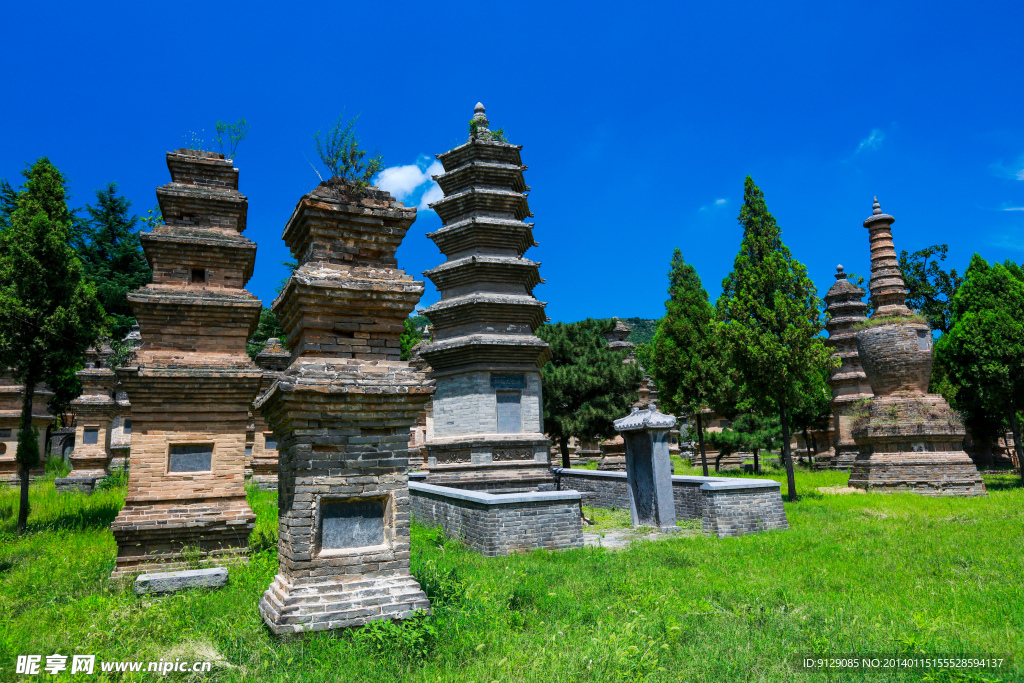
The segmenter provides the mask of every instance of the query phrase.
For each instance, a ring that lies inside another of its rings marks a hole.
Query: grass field
[[[725,540],[695,536],[635,545],[622,553],[593,548],[483,559],[432,529],[413,525],[413,571],[433,600],[435,614],[398,625],[381,624],[336,636],[323,635],[280,641],[264,630],[256,605],[276,570],[276,494],[249,492],[258,519],[251,562],[232,568],[228,587],[156,598],[135,596],[130,587],[108,581],[116,549],[108,527],[123,502],[122,491],[57,495],[50,480],[33,484],[29,535],[15,536],[16,490],[0,491],[0,680],[15,680],[14,663],[18,654],[94,654],[98,660],[213,660],[211,673],[168,673],[165,679],[216,681],[786,681],[1024,681],[1024,660],[987,674],[880,672],[831,675],[797,672],[789,663],[797,653],[941,653],[1019,655],[1024,649],[1024,491],[1011,476],[986,476],[990,497],[982,500],[931,499],[909,495],[821,495],[816,487],[845,485],[843,473],[798,471],[799,500],[785,505],[791,529]],[[97,674],[92,680],[155,680],[157,674]]]

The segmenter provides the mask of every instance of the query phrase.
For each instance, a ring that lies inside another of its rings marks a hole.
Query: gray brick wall
[[[491,385],[491,371],[477,371],[441,376],[436,379],[436,389],[433,399],[433,436],[439,438],[473,434],[494,434],[497,430],[496,403],[496,391]],[[525,374],[526,387],[521,393],[522,433],[539,433],[543,432],[541,398],[541,385],[539,372],[523,372],[518,374]]]
[[[737,536],[769,530],[789,528],[779,488],[763,488],[714,490],[703,490],[702,505],[703,529],[704,533],[720,537]]]
[[[430,526],[442,526],[449,535],[461,538],[466,545],[486,556],[499,556],[522,550],[575,548],[583,545],[579,500],[579,495],[574,492],[553,492],[500,495],[429,485],[409,481],[413,518],[418,522]]]

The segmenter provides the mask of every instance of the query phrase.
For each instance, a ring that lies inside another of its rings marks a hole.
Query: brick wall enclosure
[[[449,535],[460,537],[468,546],[486,556],[499,556],[522,550],[579,548],[583,545],[580,511],[580,494],[573,491],[496,495],[413,482],[409,483],[414,518],[419,522],[431,526],[442,525]]]

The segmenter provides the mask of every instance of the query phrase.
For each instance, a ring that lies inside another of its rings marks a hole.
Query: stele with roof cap
[[[634,527],[646,526],[668,533],[678,531],[672,485],[673,466],[670,458],[668,433],[670,428],[675,426],[676,420],[674,416],[658,413],[656,405],[652,404],[645,410],[634,409],[629,415],[614,422],[615,429],[621,433],[625,442],[627,486],[629,495],[631,518]]]

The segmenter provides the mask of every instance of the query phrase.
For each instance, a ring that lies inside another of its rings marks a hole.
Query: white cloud
[[[716,206],[721,206],[726,204],[727,203],[727,199],[721,198],[720,199],[716,199],[714,203],[715,203]]]
[[[389,192],[399,201],[410,203],[418,203],[418,210],[429,210],[427,204],[443,197],[443,193],[431,176],[443,174],[444,170],[442,164],[436,160],[428,164],[429,158],[425,155],[421,155],[413,164],[389,167],[380,172],[375,180],[375,184],[381,189]]]
[[[715,208],[719,208],[727,204],[728,200],[724,198],[715,199],[713,203],[709,205],[704,205],[699,208],[698,211],[705,212]]]
[[[885,137],[884,132],[877,128],[871,130],[869,136],[859,142],[856,152],[860,152],[864,150],[875,150],[879,148]]]
[[[1006,207],[1001,210],[1003,211],[1024,211],[1024,206],[1020,207]]]

